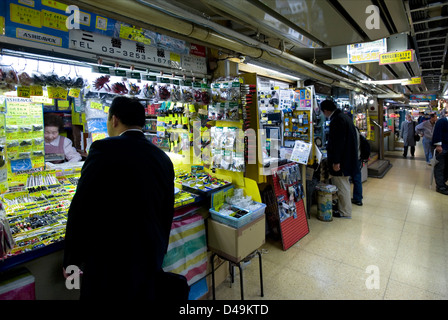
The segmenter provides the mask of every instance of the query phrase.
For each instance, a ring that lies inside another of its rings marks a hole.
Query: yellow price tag
[[[31,85],[33,86],[30,86],[30,96],[43,96],[43,90],[42,86],[35,85]]]
[[[68,110],[70,106],[70,104],[68,100],[62,100],[58,101],[58,109],[61,110]]]
[[[69,91],[68,95],[71,97],[78,98],[80,94],[81,89],[77,88],[71,88]]]
[[[180,63],[181,61],[181,57],[180,55],[176,53],[170,52],[170,60],[176,62]]]
[[[30,87],[28,86],[18,86],[17,89],[17,95],[18,97],[29,98],[30,96]]]
[[[59,99],[66,100],[67,98],[67,90],[66,88],[58,87],[47,87],[48,97],[51,99]]]
[[[93,109],[99,110],[103,110],[103,107],[101,103],[95,102],[91,102],[90,107]]]

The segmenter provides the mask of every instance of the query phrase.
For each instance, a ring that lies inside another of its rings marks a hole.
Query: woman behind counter
[[[73,146],[71,140],[60,135],[59,134],[62,129],[63,131],[63,123],[61,117],[56,115],[46,114],[44,117],[44,128],[45,152],[46,156],[53,154],[54,155],[64,155],[65,160],[51,161],[49,162],[55,163],[59,163],[67,161],[70,162],[76,162],[82,159],[81,155],[79,154]]]

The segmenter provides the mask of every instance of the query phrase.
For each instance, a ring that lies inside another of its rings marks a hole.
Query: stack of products
[[[211,152],[212,159],[211,164],[212,168],[221,169],[238,172],[242,172],[245,170],[244,147],[244,132],[235,127],[211,127]]]
[[[17,192],[4,194],[1,199],[3,206],[5,218],[8,222],[13,239],[16,245],[11,251],[10,255],[14,255],[34,250],[64,239],[67,216],[67,212],[70,205],[73,193],[67,192],[66,188],[57,187],[49,189],[32,192]]]
[[[192,203],[194,203],[196,200],[197,196],[188,192],[181,190],[179,192],[175,194],[175,201],[174,208],[178,208],[185,205]]]
[[[175,184],[178,184],[182,186],[182,189],[196,194],[205,194],[217,189],[230,185],[231,183],[227,181],[214,177],[204,172],[199,171],[194,173],[193,172],[189,172],[178,171],[176,174]]]
[[[250,222],[255,220],[264,214],[266,206],[265,204],[254,201],[251,196],[245,196],[243,189],[234,189],[231,187],[213,194],[212,203],[213,208],[209,209],[213,220],[238,228]]]

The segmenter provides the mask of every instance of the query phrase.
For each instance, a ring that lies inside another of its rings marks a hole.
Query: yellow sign
[[[45,27],[51,28],[62,31],[68,31],[66,24],[67,17],[65,15],[45,10],[42,10],[42,25]]]
[[[30,87],[28,86],[18,86],[17,89],[17,95],[18,97],[29,98],[30,96]]]
[[[401,84],[404,85],[414,85],[421,84],[422,80],[421,77],[413,77],[415,78],[411,78],[411,80],[402,82]]]
[[[0,35],[4,35],[5,33],[5,18],[2,16],[0,16]]]
[[[102,103],[95,102],[91,102],[90,106],[93,110],[94,109],[102,111],[103,109],[103,107]]]
[[[120,38],[135,41],[149,45],[151,44],[151,39],[145,37],[144,32],[141,28],[137,28],[123,25],[121,25],[119,34]]]
[[[60,10],[65,11],[67,7],[67,5],[59,2],[58,1],[50,0],[42,0],[42,5],[46,6]]]
[[[48,97],[51,99],[57,99],[66,100],[67,98],[68,91],[67,88],[59,87],[47,87]]]
[[[176,62],[180,63],[181,61],[181,56],[179,54],[170,52],[170,60]]]
[[[31,8],[18,5],[11,3],[10,6],[10,20],[17,23],[35,27],[37,28],[41,28],[41,12],[37,10]]]
[[[31,86],[30,87],[30,96],[43,96],[43,90],[42,86],[37,85],[33,85]]]
[[[405,51],[399,52],[392,52],[384,53],[379,55],[379,65],[391,64],[408,62],[412,62],[414,59],[414,50],[410,49]]]
[[[68,95],[68,96],[76,98],[78,98],[80,94],[81,89],[77,88],[70,88]]]

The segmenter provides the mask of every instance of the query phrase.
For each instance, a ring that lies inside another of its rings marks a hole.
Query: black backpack
[[[367,162],[369,159],[371,151],[370,145],[367,139],[362,135],[358,132],[359,136],[360,146],[359,145],[360,151],[360,160],[363,162]]]

